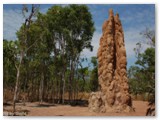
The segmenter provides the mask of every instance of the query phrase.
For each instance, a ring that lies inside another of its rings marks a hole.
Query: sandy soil
[[[38,102],[30,103],[26,103],[26,106],[21,105],[23,104],[18,104],[16,108],[20,111],[28,111],[28,116],[145,116],[146,111],[148,103],[143,101],[133,101],[133,107],[135,108],[135,112],[127,113],[98,113],[90,112],[88,111],[88,107],[77,106],[63,105],[52,104],[44,103],[41,105],[40,106]],[[9,106],[4,106],[4,111],[10,111],[12,107],[13,106],[7,105]]]

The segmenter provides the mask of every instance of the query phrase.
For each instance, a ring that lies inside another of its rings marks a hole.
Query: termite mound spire
[[[129,93],[129,87],[128,82],[126,64],[127,66],[126,53],[126,52],[124,40],[124,35],[121,22],[119,18],[119,14],[114,15],[113,11],[111,8],[109,11],[109,16],[108,20],[104,21],[104,23],[102,27],[102,35],[100,39],[100,42],[98,51],[97,55],[98,59],[98,80],[100,88],[100,91],[91,93],[89,99],[89,109],[90,111],[99,112],[129,112],[133,111],[131,97]]]

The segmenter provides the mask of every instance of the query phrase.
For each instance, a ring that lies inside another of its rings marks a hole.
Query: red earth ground
[[[100,113],[90,112],[88,111],[88,107],[76,106],[64,105],[52,104],[44,103],[41,105],[40,106],[38,102],[28,103],[27,102],[25,106],[21,105],[23,104],[18,104],[16,107],[17,110],[22,111],[28,111],[27,117],[28,116],[145,116],[145,115],[147,108],[148,103],[144,101],[133,101],[133,107],[135,108],[135,112],[125,113]],[[11,111],[12,107],[11,105],[7,106],[4,106],[4,111]]]

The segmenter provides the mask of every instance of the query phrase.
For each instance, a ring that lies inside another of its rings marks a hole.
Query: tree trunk
[[[65,66],[64,68],[62,77],[63,85],[63,98],[62,102],[64,105],[65,97]]]
[[[20,67],[19,69],[18,67],[17,72],[16,82],[14,95],[13,102],[13,112],[14,114],[16,110],[15,109],[17,97],[18,89],[19,81],[20,71]]]
[[[37,90],[38,94],[37,95],[37,100],[40,101],[40,96],[39,98],[40,94],[40,88],[39,79],[37,79],[37,86],[38,84]]]
[[[20,62],[18,67],[16,66],[17,69],[16,82],[14,94],[13,103],[13,113],[15,114],[16,109],[15,109],[17,97],[19,84],[20,70],[23,58],[24,53],[22,52],[24,51],[21,51],[20,58]]]
[[[54,95],[54,90],[55,86],[54,88],[54,83],[52,79],[52,88],[51,86],[52,90],[51,94],[52,102],[53,103],[54,103],[54,99],[55,93]]]
[[[15,65],[17,69],[16,83],[15,88],[13,102],[13,112],[15,115],[15,109],[17,97],[19,84],[20,71],[22,62],[24,55],[24,53],[28,51],[34,44],[36,41],[32,44],[32,45],[27,48],[26,50],[22,48],[20,54],[20,61],[18,66]],[[31,12],[29,15],[29,17],[25,20],[24,27],[24,35],[25,33],[24,38],[23,37],[22,42],[23,40],[24,39],[23,45],[24,43],[25,45],[29,39],[29,35],[27,30],[29,29],[31,21],[32,18],[37,11],[35,10],[37,10],[34,5],[32,5]],[[25,48],[26,47],[27,47],[28,46],[23,47],[25,46],[23,46],[24,45],[20,46]],[[26,34],[26,39],[25,37]],[[23,13],[23,10],[22,11]]]
[[[60,83],[57,77],[56,80],[56,98],[58,103],[59,95],[60,91],[59,93],[60,89],[59,91],[60,85]]]
[[[33,90],[34,92],[33,87],[34,83],[33,82],[33,78],[31,81],[31,94],[32,98],[31,96],[31,102],[33,102],[34,96],[33,98],[34,95]]]
[[[42,72],[41,76],[40,89],[40,105],[43,101],[43,97],[44,85],[44,76]]]
[[[71,61],[71,69],[69,83],[69,101],[73,100],[73,90],[72,87],[73,89],[73,85],[74,73],[74,63],[72,59]]]

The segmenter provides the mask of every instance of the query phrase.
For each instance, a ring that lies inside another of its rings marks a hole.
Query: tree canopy
[[[142,34],[146,39],[146,41],[142,44],[147,44],[151,47],[149,47],[143,52],[139,52],[142,50],[140,50],[142,45],[139,41],[139,43],[137,43],[137,47],[134,49],[136,53],[137,59],[136,63],[135,61],[136,66],[131,66],[128,72],[129,77],[130,81],[129,80],[130,84],[131,92],[135,94],[144,94],[148,93],[148,98],[151,93],[152,97],[147,99],[149,99],[149,101],[153,101],[155,98],[155,38],[154,31],[148,30],[148,29]]]
[[[17,99],[17,97],[20,93],[20,95],[25,94],[25,98],[29,101],[33,101],[38,100],[41,102],[48,100],[53,100],[51,102],[64,103],[66,98],[68,98],[70,102],[78,98],[77,94],[80,91],[84,92],[85,86],[83,88],[78,85],[86,84],[86,79],[89,74],[88,72],[88,67],[83,67],[81,63],[81,53],[85,48],[92,51],[93,47],[91,44],[92,37],[95,30],[93,21],[91,13],[86,5],[69,5],[64,7],[56,5],[49,8],[46,13],[42,13],[38,12],[39,6],[32,5],[31,11],[27,5],[25,5],[22,10],[23,16],[26,13],[30,12],[21,27],[17,32],[17,40],[13,41],[8,41],[4,40],[3,47],[4,45],[4,78],[5,88],[12,87],[8,83],[12,80],[15,85],[12,86],[15,90],[15,94],[14,103]]]

